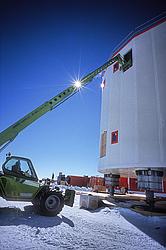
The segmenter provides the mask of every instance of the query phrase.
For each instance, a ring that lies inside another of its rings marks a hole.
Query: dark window
[[[113,66],[113,73],[114,73],[119,70],[119,62],[116,62]]]
[[[128,51],[124,56],[124,60],[123,71],[125,71],[129,69],[131,66],[132,68],[133,63],[132,56],[132,50]]]

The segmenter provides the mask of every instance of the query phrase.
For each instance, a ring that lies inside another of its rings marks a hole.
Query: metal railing
[[[122,48],[133,38],[146,30],[150,29],[149,28],[154,26],[162,22],[166,21],[166,12],[164,12],[155,17],[147,21],[141,25],[137,26],[134,30],[135,31],[131,31],[118,45],[114,48],[112,52],[112,56],[113,56]]]

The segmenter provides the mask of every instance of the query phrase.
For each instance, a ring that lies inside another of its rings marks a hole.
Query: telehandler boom
[[[79,81],[75,82],[75,84],[74,84],[41,105],[32,111],[16,122],[0,133],[0,151],[2,151],[10,142],[14,140],[19,133],[24,129],[42,116],[49,111],[51,111],[76,93],[77,93],[80,87],[86,86],[89,82],[93,80],[93,78],[111,65],[115,62],[118,61],[122,66],[123,64],[123,60],[120,55],[119,53],[118,55],[114,57],[101,66],[84,77]]]

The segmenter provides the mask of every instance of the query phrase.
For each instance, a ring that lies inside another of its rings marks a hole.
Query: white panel
[[[139,158],[139,162],[142,163],[146,162],[146,163],[150,164],[153,162],[159,162],[159,146],[158,133],[159,129],[158,124],[156,94],[155,84],[154,69],[154,65],[152,49],[151,29],[150,31],[140,36],[136,39],[136,56],[137,60],[136,67],[137,93],[138,107],[137,114],[138,112],[138,129],[139,135],[138,140]]]

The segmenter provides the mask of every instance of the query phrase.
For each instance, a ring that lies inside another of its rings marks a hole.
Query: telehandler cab
[[[0,175],[0,196],[8,201],[23,201],[32,202],[36,211],[42,215],[50,216],[54,216],[61,212],[64,206],[64,205],[73,206],[75,194],[75,191],[67,189],[64,194],[60,191],[58,187],[53,188],[49,185],[42,185],[39,181],[31,160],[26,158],[15,156],[6,156],[6,160],[2,166],[2,171]]]

